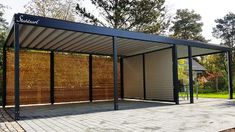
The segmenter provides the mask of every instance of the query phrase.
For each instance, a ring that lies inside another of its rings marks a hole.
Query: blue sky
[[[199,13],[202,17],[202,22],[204,23],[203,30],[203,34],[206,38],[211,40],[211,43],[219,43],[220,41],[214,38],[211,33],[212,31],[212,27],[216,26],[214,20],[222,17],[229,12],[231,12],[235,13],[235,7],[234,9],[235,1],[235,0],[222,0],[224,1],[218,0],[166,0],[166,4],[168,9],[171,14],[175,14],[176,9],[182,9],[186,8],[195,10],[195,12]],[[1,4],[9,6],[9,10],[8,8],[5,13],[4,18],[6,18],[8,22],[10,22],[14,13],[18,13],[19,12],[23,13],[24,11],[24,5],[28,3],[30,1],[28,0],[0,0]]]

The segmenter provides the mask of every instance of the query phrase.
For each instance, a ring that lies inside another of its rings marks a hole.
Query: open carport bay
[[[3,91],[2,97],[3,107],[11,105],[15,105],[14,113],[16,120],[21,119],[21,105],[32,104],[41,104],[83,101],[90,102],[101,100],[113,100],[113,110],[118,110],[119,106],[119,100],[133,98],[137,99],[173,102],[179,104],[178,63],[177,59],[188,58],[189,74],[190,103],[194,103],[193,92],[192,57],[218,53],[227,53],[228,57],[228,80],[229,98],[233,100],[232,73],[231,69],[232,63],[232,49],[228,47],[210,44],[206,44],[201,42],[176,39],[150,34],[141,33],[121,30],[59,20],[24,14],[15,14],[9,32],[6,42],[3,47]]]

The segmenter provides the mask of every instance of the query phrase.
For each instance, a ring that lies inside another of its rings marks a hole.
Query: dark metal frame
[[[117,37],[113,37],[113,71],[114,87],[114,110],[118,110],[118,63],[117,48]]]
[[[19,119],[20,109],[20,86],[19,82],[20,84],[19,75],[19,52],[20,48],[19,39],[19,25],[20,24],[16,23],[14,25],[14,47],[15,51],[14,49],[15,54],[14,67],[15,65],[14,70],[14,77],[15,81],[14,79],[15,91],[15,120],[18,120]]]
[[[93,90],[92,85],[93,87],[93,82],[92,79],[93,81],[92,77],[93,79],[92,74],[92,66],[93,62],[92,57],[93,59],[92,54],[89,54],[89,99],[91,103],[93,99],[93,93],[92,88]]]
[[[145,54],[142,54],[142,58],[143,68],[143,98],[145,101],[146,97],[146,83],[145,70]]]
[[[229,99],[233,99],[233,90],[232,75],[232,51],[228,51],[227,54],[228,69],[228,80],[229,94]]]
[[[173,71],[173,85],[174,89],[173,91],[174,97],[173,95],[174,99],[175,104],[179,104],[179,88],[178,73],[178,64],[177,51],[177,47],[174,45],[172,48],[172,59],[173,67],[172,65]]]
[[[9,34],[14,33],[14,46],[11,47],[14,48],[15,56],[14,65],[15,63],[14,75],[15,81],[14,79],[15,85],[15,120],[19,119],[20,111],[20,89],[19,72],[20,68],[19,63],[19,53],[20,49],[19,38],[19,24],[30,25],[57,29],[61,29],[67,31],[83,32],[84,33],[94,34],[112,37],[113,43],[113,54],[107,55],[108,54],[85,53],[79,53],[84,54],[89,54],[98,55],[113,56],[113,68],[114,90],[114,109],[117,110],[118,108],[118,63],[117,42],[117,38],[121,38],[151,42],[163,43],[168,44],[174,45],[166,48],[172,48],[173,69],[174,89],[174,100],[177,105],[179,103],[178,92],[178,75],[177,64],[178,66],[177,59],[177,52],[176,45],[182,45],[189,46],[188,52],[190,53],[189,58],[193,59],[192,58],[192,53],[191,46],[195,47],[211,49],[218,50],[222,52],[229,52],[228,59],[229,67],[229,78],[230,98],[233,98],[231,94],[233,90],[232,86],[231,61],[231,48],[226,47],[222,46],[207,44],[195,41],[191,41],[169,38],[161,36],[147,34],[143,33],[126,31],[115,29],[84,24],[71,22],[60,20],[42,17],[23,14],[15,14],[12,24],[10,25],[10,29]],[[8,35],[6,42],[3,49],[3,85],[5,82],[3,95],[3,99],[4,107],[6,104],[6,51],[7,45],[6,45],[10,38],[10,35]],[[32,48],[32,50],[37,50],[50,51],[53,49],[36,49]],[[52,60],[51,65],[51,77],[54,72],[52,66],[54,62]],[[51,78],[51,89],[54,82],[54,78]],[[22,17],[26,21],[20,21]],[[30,50],[30,48],[21,48],[24,49]],[[67,52],[62,50],[57,52]],[[55,96],[52,95],[53,89],[50,97]],[[36,20],[38,22],[32,22]],[[149,52],[154,52],[153,50]],[[53,101],[50,102],[54,103]]]
[[[150,42],[154,42],[170,44],[183,45],[204,48],[222,50],[226,51],[231,49],[229,48],[224,46],[220,46],[212,44],[206,44],[201,42],[195,41],[191,41],[179,39],[175,39],[162,36],[148,34],[144,33],[127,31],[97,26],[79,23],[72,22],[61,20],[31,15],[18,13],[14,15],[14,19],[16,23],[23,24],[38,26],[52,28],[66,30],[80,32],[94,34],[108,36],[112,37],[115,36],[119,38],[124,38],[138,40]],[[20,17],[26,20],[37,21],[39,21],[36,23],[27,23],[20,21]],[[7,40],[9,39],[8,37]]]
[[[170,46],[168,47],[159,49],[151,51],[150,51],[143,53],[136,54],[128,56],[123,57],[126,58],[127,58],[141,55],[155,52],[168,49],[172,48],[172,46]]]
[[[189,69],[188,67],[189,72],[188,70],[189,74],[189,84],[190,98],[190,103],[194,103],[193,90],[193,77],[192,62],[192,47],[190,46],[188,46],[188,65]]]
[[[51,51],[50,56],[50,100],[51,104],[54,104],[54,51]]]
[[[212,55],[221,53],[225,53],[227,51],[217,51],[219,52],[208,53],[197,55],[192,55],[192,57],[196,57],[203,56]],[[187,59],[189,57],[187,56],[185,57],[181,57],[177,59]]]
[[[120,88],[121,92],[121,99],[124,99],[124,77],[123,79],[124,75],[123,77],[124,73],[123,74],[124,70],[123,72],[124,68],[123,70],[124,66],[123,68],[124,65],[123,62],[124,64],[123,59],[123,57],[120,57],[120,86],[121,90]]]

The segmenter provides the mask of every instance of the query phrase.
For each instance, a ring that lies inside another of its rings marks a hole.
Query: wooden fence
[[[54,97],[56,103],[60,102],[89,101],[89,59],[88,55],[81,54],[55,53],[54,58],[54,67],[55,71],[54,80]],[[48,52],[24,51],[20,51],[20,104],[35,104],[50,103],[50,53]],[[102,100],[113,99],[113,62],[111,57],[93,56],[93,65],[92,69],[93,79],[93,100]],[[6,101],[7,105],[14,105],[14,52],[10,50],[7,53],[7,94]],[[120,94],[120,73],[119,75],[119,96]]]

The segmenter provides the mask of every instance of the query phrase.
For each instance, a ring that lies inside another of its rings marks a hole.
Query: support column
[[[20,89],[19,80],[20,82],[19,75],[19,52],[20,48],[19,43],[19,25],[20,24],[16,23],[14,25],[14,50],[15,54],[14,65],[14,79],[15,95],[15,120],[18,120],[19,119],[20,111]]]
[[[179,104],[179,91],[178,93],[179,88],[178,75],[178,62],[177,51],[177,47],[174,45],[172,48],[172,58],[173,66],[172,64],[173,70],[173,79],[174,93],[174,100],[175,104]]]
[[[2,107],[5,108],[6,104],[6,89],[7,91],[6,86],[6,59],[7,61],[6,56],[6,48],[4,44],[3,49],[3,59],[2,57],[3,61],[2,59],[3,63],[3,67],[2,71],[3,79],[3,84],[2,99]]]
[[[190,97],[190,103],[194,103],[193,92],[193,78],[192,63],[192,47],[190,46],[188,46],[188,65],[189,69],[188,67],[189,72],[188,70],[189,74],[189,83]]]
[[[50,56],[50,100],[51,104],[54,104],[54,51],[51,51]]]
[[[118,110],[118,61],[117,50],[117,46],[116,41],[117,43],[117,37],[113,37],[113,71],[114,87],[114,110]]]
[[[93,55],[89,54],[89,99],[91,103],[93,99],[92,87],[93,85],[92,72],[92,56]]]
[[[144,101],[146,98],[146,85],[145,72],[145,54],[142,54],[143,64],[143,95]]]
[[[124,99],[124,83],[122,82],[124,82],[123,78],[124,80],[123,75],[123,57],[121,57],[120,60],[120,78],[121,92],[121,99]]]
[[[232,51],[228,51],[227,54],[228,69],[228,79],[229,93],[229,99],[233,99],[233,91],[232,76]]]

